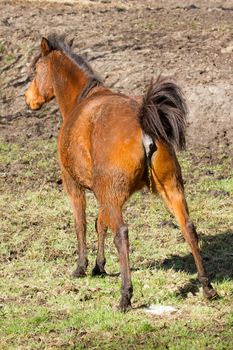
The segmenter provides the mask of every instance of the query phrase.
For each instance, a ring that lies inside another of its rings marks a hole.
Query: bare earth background
[[[0,271],[0,350],[108,349],[233,350],[233,305],[233,215],[233,175],[233,1],[207,0],[126,1],[122,0],[38,1],[0,1],[0,218],[1,222]],[[89,265],[88,276],[80,281],[70,278],[76,259],[76,243],[72,216],[67,198],[63,192],[57,160],[56,142],[61,116],[55,100],[35,113],[26,109],[23,95],[28,85],[28,67],[38,50],[41,38],[53,32],[67,34],[69,39],[74,38],[74,51],[85,56],[107,85],[118,91],[136,95],[143,94],[151,78],[160,74],[172,76],[183,89],[189,108],[187,139],[188,151],[178,154],[186,185],[186,193],[193,220],[197,226],[205,265],[221,298],[211,303],[204,301],[196,282],[196,271],[188,247],[183,241],[178,227],[159,201],[145,191],[134,194],[123,212],[129,225],[131,247],[130,254],[134,287],[133,310],[124,316],[115,310],[119,295],[119,267],[114,246],[109,238],[106,243],[108,276],[102,280],[89,277],[96,253],[96,237],[94,226],[97,210],[94,198],[89,191],[87,208]],[[179,310],[176,314],[162,317],[150,317],[143,312],[143,304],[176,305]]]
[[[2,1],[0,5],[1,14],[0,31],[1,44],[6,48],[1,53],[1,87],[0,106],[1,122],[5,124],[2,133],[7,133],[9,138],[23,136],[22,130],[26,127],[28,133],[31,132],[33,138],[35,125],[41,125],[34,113],[29,113],[26,109],[22,95],[26,87],[27,65],[34,55],[41,37],[55,31],[75,38],[75,50],[85,55],[98,73],[105,79],[107,84],[118,90],[136,94],[142,93],[152,76],[160,74],[171,75],[183,87],[190,110],[189,118],[188,139],[191,144],[209,145],[211,149],[223,138],[227,148],[233,137],[233,38],[232,33],[233,1],[195,1],[195,5],[190,1],[89,1],[48,2]],[[43,120],[42,133],[51,128],[51,124],[56,124],[59,118],[54,106],[49,106],[47,110],[51,117]]]

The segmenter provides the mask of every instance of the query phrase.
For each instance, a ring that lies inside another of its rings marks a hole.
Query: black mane
[[[68,56],[84,71],[88,74],[89,77],[102,84],[102,80],[95,74],[93,70],[89,64],[82,56],[77,54],[73,52],[72,51],[71,45],[68,44],[65,40],[65,35],[58,35],[54,33],[49,35],[47,39],[49,43],[50,50],[58,50],[65,53]],[[38,54],[34,59],[31,66],[34,70],[35,65],[40,58],[42,54]]]
[[[49,35],[47,40],[48,40],[50,47],[51,50],[58,50],[65,53],[66,54],[76,62],[88,75],[92,76],[96,75],[91,67],[83,57],[73,52],[72,51],[71,47],[65,40],[65,36],[63,35],[58,35],[53,33]]]

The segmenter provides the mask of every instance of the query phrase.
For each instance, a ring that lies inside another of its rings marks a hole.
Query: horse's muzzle
[[[42,106],[44,104],[44,100],[42,103],[42,101],[38,101],[34,99],[31,99],[28,93],[28,90],[25,94],[25,99],[26,105],[30,108],[28,109],[35,110],[39,110]]]

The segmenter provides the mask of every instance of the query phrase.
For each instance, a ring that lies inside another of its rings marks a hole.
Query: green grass
[[[1,142],[0,145],[0,163],[3,164],[11,163],[13,161],[19,156],[19,148],[17,144],[12,144]]]
[[[5,50],[5,46],[3,42],[0,42],[0,54],[4,52]]]
[[[220,295],[220,299],[212,302],[205,301],[196,283],[196,270],[187,245],[182,240],[180,231],[160,200],[149,193],[141,192],[135,194],[125,207],[124,215],[130,231],[130,257],[134,289],[133,310],[126,314],[121,314],[117,309],[120,291],[119,265],[110,232],[106,242],[106,270],[110,275],[104,278],[93,278],[89,276],[94,263],[97,249],[94,223],[97,212],[97,205],[92,194],[87,192],[88,251],[89,255],[88,276],[82,279],[75,279],[71,277],[76,261],[76,241],[72,216],[68,200],[57,181],[60,177],[56,156],[56,139],[48,141],[31,141],[26,145],[1,143],[1,164],[4,168],[4,175],[1,179],[0,214],[1,218],[0,325],[0,349],[32,350],[39,349],[123,349],[216,350],[232,350],[233,306],[232,302],[233,292],[233,258],[232,205],[233,183],[230,160],[223,156],[223,149],[219,148],[214,165],[205,160],[205,150],[197,156],[195,149],[179,155],[186,183],[186,193],[192,217],[198,229],[202,251],[207,269],[212,276],[213,283]],[[161,317],[147,315],[142,308],[151,304],[163,304],[177,307],[178,313]]]
[[[4,61],[7,65],[8,64],[12,63],[15,59],[15,55],[13,54],[9,54],[4,57]]]

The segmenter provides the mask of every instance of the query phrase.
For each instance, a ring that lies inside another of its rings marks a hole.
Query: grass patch
[[[230,160],[221,156],[224,150],[220,150],[215,164],[210,164],[204,160],[196,164],[195,152],[184,153],[179,156],[186,182],[186,192],[192,218],[197,225],[205,264],[221,297],[218,301],[208,302],[204,300],[196,282],[196,270],[187,245],[183,241],[178,227],[159,199],[148,193],[142,192],[134,194],[124,209],[124,215],[130,231],[130,257],[134,289],[133,310],[123,316],[117,309],[120,287],[119,266],[111,235],[106,239],[106,270],[110,275],[105,278],[90,278],[90,272],[94,264],[97,248],[94,224],[97,213],[97,206],[94,196],[87,192],[87,228],[89,260],[88,277],[81,279],[72,279],[71,274],[75,267],[77,246],[72,216],[69,202],[59,182],[60,176],[56,158],[56,139],[45,141],[30,141],[28,145],[8,144],[1,143],[1,163],[4,169],[5,178],[1,179],[2,192],[0,197],[1,213],[1,229],[2,237],[0,251],[1,260],[0,283],[1,292],[0,307],[0,349],[70,349],[167,349],[172,350],[203,349],[232,350],[232,336],[233,314],[232,298],[233,292],[232,270],[233,262],[232,250],[233,242],[231,200],[233,189]],[[178,310],[175,314],[162,317],[148,316],[143,310],[143,305],[162,304],[177,306]]]
[[[17,158],[19,154],[19,148],[17,144],[12,144],[8,143],[0,142],[0,160],[1,164],[6,164],[11,162],[17,159]]]
[[[0,53],[3,53],[5,50],[5,46],[3,42],[0,42]]]
[[[9,54],[4,57],[4,61],[7,65],[8,64],[12,63],[15,59],[15,55],[13,54]]]

